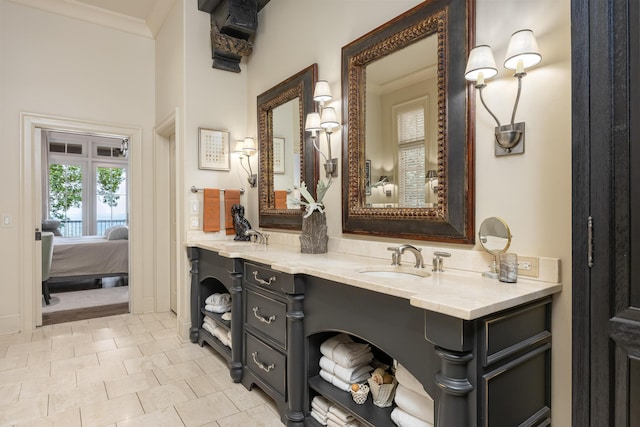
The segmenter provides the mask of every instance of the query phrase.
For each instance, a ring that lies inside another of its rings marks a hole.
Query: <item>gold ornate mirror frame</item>
[[[259,227],[300,230],[302,222],[302,209],[276,209],[274,185],[273,118],[273,109],[297,98],[300,128],[300,175],[302,181],[317,182],[317,155],[312,143],[304,130],[304,119],[307,113],[314,111],[313,94],[313,89],[317,80],[317,65],[315,63],[261,94],[257,98],[259,158]]]
[[[343,232],[348,233],[385,236],[458,243],[475,243],[474,220],[474,99],[472,89],[464,79],[466,59],[475,34],[475,0],[427,0],[417,6],[342,48],[343,123],[347,124],[343,137]],[[437,169],[438,185],[438,202],[436,207],[423,208],[390,207],[380,208],[367,206],[365,201],[366,67],[373,62],[431,35],[437,35],[438,136],[437,141],[438,163]]]

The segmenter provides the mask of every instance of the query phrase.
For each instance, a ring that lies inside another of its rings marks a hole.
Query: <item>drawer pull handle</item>
[[[257,319],[264,323],[269,324],[276,320],[276,316],[274,315],[272,315],[267,318],[259,315],[258,313],[259,307],[254,307],[253,309],[254,315]]]
[[[267,286],[271,285],[272,282],[276,281],[276,276],[271,276],[267,281],[263,279],[258,277],[258,271],[253,271],[253,275],[255,280],[259,283],[263,285]]]
[[[275,368],[275,364],[272,364],[268,365],[268,366],[257,360],[257,352],[253,352],[252,355],[254,363],[261,369],[265,371],[266,372],[271,372],[269,371]]]

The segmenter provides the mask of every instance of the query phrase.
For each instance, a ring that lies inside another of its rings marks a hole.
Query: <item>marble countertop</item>
[[[450,269],[445,268],[444,272],[432,274],[430,266],[424,269],[431,274],[427,277],[408,275],[403,279],[371,276],[359,272],[366,269],[383,270],[398,270],[410,273],[414,268],[410,263],[404,263],[399,269],[390,266],[390,260],[333,252],[322,254],[302,254],[298,247],[274,244],[265,245],[227,240],[188,241],[187,246],[200,248],[213,251],[224,257],[242,259],[268,265],[275,270],[290,274],[304,274],[401,298],[408,299],[413,306],[467,320],[472,320],[562,291],[561,283],[528,280],[519,277],[517,283],[504,283],[497,280],[484,277],[479,273]],[[413,257],[409,254],[405,259],[413,261]]]

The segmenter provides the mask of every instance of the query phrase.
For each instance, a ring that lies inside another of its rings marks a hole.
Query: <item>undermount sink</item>
[[[356,271],[360,274],[367,276],[370,276],[382,278],[402,279],[417,278],[425,278],[430,276],[430,273],[424,268],[419,269],[414,267],[386,266],[372,266],[359,267]]]

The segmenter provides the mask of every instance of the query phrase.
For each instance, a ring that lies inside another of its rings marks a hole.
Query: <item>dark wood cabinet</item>
[[[287,274],[260,263],[222,257],[213,251],[189,247],[192,270],[192,341],[209,344],[229,360],[232,377],[249,389],[256,385],[275,401],[282,420],[287,426],[318,425],[309,414],[313,396],[322,395],[351,414],[365,425],[373,427],[394,427],[389,415],[393,408],[379,408],[370,401],[363,405],[356,404],[348,393],[329,384],[319,376],[320,344],[337,333],[347,333],[361,342],[370,343],[376,358],[390,365],[395,360],[402,364],[423,386],[435,402],[435,425],[439,427],[479,427],[544,426],[551,423],[551,297],[546,297],[476,319],[467,320],[415,307],[406,299],[304,274]],[[199,327],[203,318],[202,299],[218,287],[223,287],[231,291],[233,301],[231,330],[234,338],[231,351],[220,349],[213,338]],[[640,368],[634,364],[631,369],[637,376]]]
[[[234,382],[240,382],[243,368],[242,357],[243,340],[242,333],[243,328],[242,295],[242,260],[222,257],[215,252],[192,247],[187,247],[187,254],[191,264],[191,319],[190,338],[193,343],[197,342],[202,346],[205,342],[224,357],[230,367],[230,374]],[[231,296],[232,307],[231,312],[232,317],[230,321],[223,320],[221,314],[211,313],[204,309],[206,297],[214,293],[223,293],[228,292]],[[210,333],[202,327],[205,316],[210,318],[219,326],[231,332],[231,348],[225,345]]]

